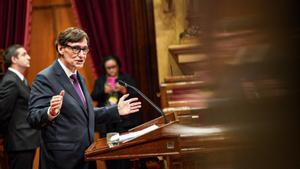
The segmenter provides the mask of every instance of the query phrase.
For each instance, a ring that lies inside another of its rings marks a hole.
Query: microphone
[[[165,115],[160,108],[153,103],[150,99],[139,90],[133,86],[132,86],[121,80],[118,80],[119,84],[120,84],[125,87],[127,88],[127,87],[132,89],[145,99],[148,103],[152,106],[163,116],[164,122],[166,125],[168,122],[168,120]]]

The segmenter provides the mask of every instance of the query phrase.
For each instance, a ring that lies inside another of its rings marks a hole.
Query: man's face
[[[16,50],[17,54],[18,54],[17,56],[13,56],[12,59],[12,63],[15,67],[15,68],[19,69],[24,70],[30,67],[30,59],[31,59],[27,52],[24,48],[20,48]]]
[[[112,59],[105,62],[105,67],[107,75],[110,76],[114,77],[118,76],[119,72],[119,68],[117,62],[114,60]]]
[[[66,67],[72,71],[79,70],[77,69],[82,68],[85,62],[88,50],[87,40],[84,38],[82,41],[73,43],[69,42],[66,46],[58,46],[60,54],[62,55],[60,59],[64,64]]]

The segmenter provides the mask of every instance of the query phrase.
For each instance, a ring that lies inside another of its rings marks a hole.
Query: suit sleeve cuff
[[[116,105],[111,105],[113,106],[109,106],[105,107],[108,112],[110,112],[112,118],[112,122],[117,122],[121,120],[121,118],[118,111],[118,106]]]

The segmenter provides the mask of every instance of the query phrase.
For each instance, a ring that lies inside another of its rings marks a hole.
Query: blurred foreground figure
[[[298,21],[299,13],[294,2],[288,1],[280,3],[276,2],[246,1],[241,2],[232,0],[214,3],[213,7],[219,12],[213,13],[210,21],[206,47],[211,60],[211,68],[215,82],[216,93],[215,98],[209,103],[210,110],[206,117],[205,124],[210,125],[215,125],[229,130],[231,147],[223,154],[216,154],[207,158],[208,168],[260,169],[270,168],[274,169],[291,168],[299,168],[298,156],[299,150],[299,121],[298,98],[300,97],[299,78],[298,71],[300,64],[299,60],[300,52],[299,44],[300,25]]]
[[[196,141],[200,146],[199,153],[188,158],[198,158],[198,162],[191,165],[187,162],[182,164],[180,168],[197,168],[214,169],[218,168],[243,169],[267,169],[300,168],[298,156],[299,151],[299,111],[298,105],[300,94],[299,82],[300,52],[299,42],[300,38],[300,32],[299,11],[296,7],[296,1],[277,2],[248,0],[242,1],[235,0],[217,1],[205,1],[190,0],[189,3],[194,5],[189,8],[194,24],[199,24],[199,37],[201,44],[199,57],[206,55],[209,61],[207,68],[212,80],[213,97],[209,99],[207,109],[203,110],[198,113],[201,119],[200,126],[175,126],[170,132],[180,134],[185,136],[190,135],[200,137],[197,141],[184,140],[192,146]],[[203,70],[203,61],[198,65],[199,71]]]

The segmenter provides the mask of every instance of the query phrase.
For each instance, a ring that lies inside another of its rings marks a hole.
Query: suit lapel
[[[95,117],[93,103],[91,97],[87,88],[85,84],[85,81],[83,77],[78,73],[78,77],[80,85],[82,86],[82,90],[86,100],[87,110],[89,122],[89,130],[90,142],[93,142],[93,138]]]
[[[26,92],[30,92],[30,87],[25,85],[22,81],[18,76],[18,75],[13,72],[9,70],[8,71],[9,76],[15,77],[14,78],[16,83],[18,83]]]
[[[55,71],[57,75],[58,82],[62,85],[65,90],[65,92],[68,92],[78,103],[86,115],[88,115],[86,110],[81,100],[73,86],[73,85],[61,67],[58,62],[57,60],[54,64]]]

